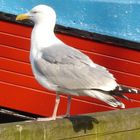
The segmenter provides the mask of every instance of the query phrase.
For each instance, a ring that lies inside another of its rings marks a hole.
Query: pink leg
[[[56,94],[56,97],[54,109],[52,116],[53,117],[43,118],[38,118],[37,121],[45,121],[56,120],[57,113],[59,104],[60,102],[60,98],[59,94]]]

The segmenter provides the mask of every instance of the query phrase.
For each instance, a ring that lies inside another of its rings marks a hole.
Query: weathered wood
[[[31,121],[33,122],[22,122],[5,124],[1,124],[0,127],[0,140],[59,140],[67,139],[78,140],[113,140],[139,140],[140,138],[140,108],[136,108],[134,109],[123,110],[119,110],[104,112],[98,113],[85,115],[72,117],[69,119],[59,119],[55,121],[43,122]]]

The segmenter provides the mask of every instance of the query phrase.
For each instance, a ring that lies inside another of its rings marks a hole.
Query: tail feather
[[[125,99],[130,101],[132,99],[130,99],[126,96],[123,94],[127,93],[134,94],[140,94],[140,90],[135,88],[130,87],[122,85],[118,85],[120,86],[117,86],[115,90],[111,91],[110,90],[110,95],[114,96],[118,96],[122,98],[126,98]]]
[[[86,91],[86,93],[88,96],[96,98],[103,101],[104,102],[110,105],[111,106],[116,107],[125,108],[125,105],[120,101],[114,97],[110,95],[103,91],[91,90],[93,91],[89,90],[91,91]]]
[[[96,98],[103,101],[104,102],[110,105],[111,106],[116,107],[125,108],[125,105],[120,101],[116,98],[115,97],[115,96],[119,96],[128,100],[130,100],[126,95],[125,97],[124,93],[139,94],[140,94],[140,90],[135,88],[128,87],[123,85],[118,85],[120,86],[117,86],[115,90],[111,91],[106,91],[95,89],[91,90],[87,90],[86,89],[85,94],[91,97]]]
[[[126,86],[122,85],[118,85],[120,86],[117,86],[115,90],[112,92],[116,93],[114,92],[122,94],[125,93],[138,94],[140,94],[140,90],[139,89]]]

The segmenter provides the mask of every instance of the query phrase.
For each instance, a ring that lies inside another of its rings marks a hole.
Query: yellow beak
[[[29,15],[25,14],[19,14],[18,16],[17,14],[16,20],[20,20],[29,19]]]

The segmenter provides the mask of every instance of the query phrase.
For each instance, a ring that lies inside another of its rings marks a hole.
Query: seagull
[[[51,117],[45,118],[38,118],[38,121],[55,120],[57,117],[57,112],[60,101],[60,94],[66,94],[68,97],[68,103],[67,107],[66,116],[70,117],[70,113],[71,97],[72,95],[77,96],[87,96],[91,97],[96,98],[106,103],[111,106],[116,107],[125,108],[125,105],[115,97],[120,96],[127,99],[127,97],[121,93],[126,92],[130,92],[138,93],[139,91],[135,89],[132,89],[119,85],[114,77],[106,68],[95,63],[86,55],[80,51],[66,44],[56,37],[54,30],[55,25],[56,21],[56,14],[53,8],[47,5],[37,5],[28,12],[24,14],[21,14],[16,17],[16,20],[20,20],[29,19],[33,21],[34,25],[31,35],[30,61],[32,69],[34,76],[39,83],[44,87],[52,91],[56,91],[56,99],[53,113]]]

